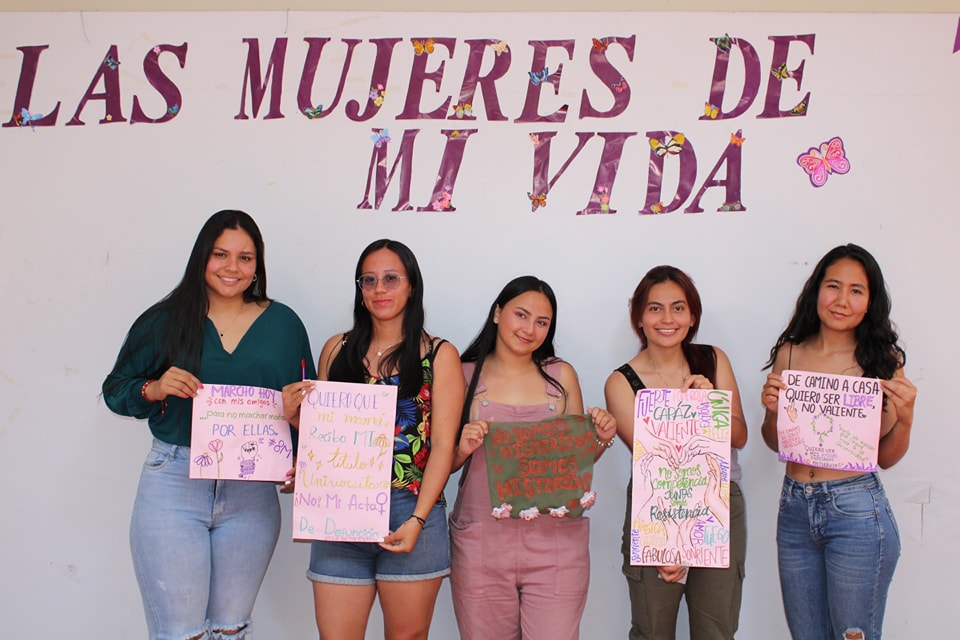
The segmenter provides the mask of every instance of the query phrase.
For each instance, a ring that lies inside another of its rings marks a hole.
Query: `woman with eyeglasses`
[[[398,386],[390,511],[390,534],[380,543],[313,541],[308,576],[313,584],[316,621],[320,637],[341,640],[363,640],[374,598],[380,598],[386,638],[427,638],[435,603],[443,577],[450,573],[449,541],[443,492],[451,467],[465,390],[458,352],[450,343],[424,332],[423,283],[417,260],[409,248],[396,240],[380,239],[366,247],[357,262],[353,329],[330,338],[321,351],[317,376],[322,380]],[[301,400],[314,384],[306,380],[283,387],[286,417],[294,424],[299,424]]]
[[[729,359],[719,347],[692,343],[702,319],[701,299],[693,280],[677,267],[662,265],[648,271],[637,286],[630,302],[630,320],[642,347],[637,354],[608,377],[605,387],[607,407],[617,419],[618,435],[633,452],[635,396],[640,389],[720,389],[732,391],[729,503],[709,502],[711,512],[730,532],[730,568],[689,568],[682,566],[635,566],[630,564],[630,545],[633,481],[628,485],[626,512],[622,538],[623,572],[627,580],[631,605],[630,640],[675,638],[677,617],[681,598],[687,601],[691,640],[733,639],[738,626],[746,548],[745,505],[739,485],[741,473],[736,454],[747,442],[747,431],[737,384]],[[656,454],[665,457],[673,467],[677,453],[672,442],[665,442],[662,451],[648,451],[646,465]],[[715,482],[720,470],[714,458],[706,457]]]
[[[590,573],[588,518],[527,514],[530,519],[494,518],[483,443],[491,422],[540,422],[564,414],[584,413],[580,385],[573,367],[555,356],[553,340],[556,329],[556,297],[548,284],[532,276],[521,276],[508,283],[493,302],[483,328],[463,354],[463,371],[470,384],[461,420],[463,426],[455,454],[454,469],[463,467],[460,489],[451,517],[452,559],[451,590],[461,638],[465,640],[511,640],[543,638],[573,640],[579,637],[580,620],[585,606]],[[590,409],[597,433],[584,442],[584,451],[597,458],[616,438],[616,422],[605,409]],[[554,445],[554,440],[546,437],[536,441],[544,446]]]

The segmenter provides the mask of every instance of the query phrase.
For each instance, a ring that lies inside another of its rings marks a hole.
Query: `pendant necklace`
[[[660,370],[657,366],[648,352],[647,353],[647,358],[656,373],[660,379],[665,388],[679,388],[680,385],[677,385],[677,387],[673,387],[668,384]],[[682,385],[684,367],[682,364],[678,371],[680,382]]]
[[[218,329],[218,333],[221,338],[230,330],[237,320],[239,316],[242,312],[245,305],[241,305],[240,309],[236,313],[228,326],[222,331]],[[216,326],[216,322],[214,322],[215,328]]]

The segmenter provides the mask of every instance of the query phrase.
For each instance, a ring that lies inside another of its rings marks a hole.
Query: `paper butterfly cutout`
[[[17,126],[30,126],[31,130],[35,130],[34,122],[43,118],[43,114],[32,114],[25,108],[21,108],[20,113],[14,116],[14,121]]]
[[[171,115],[175,115],[179,112],[180,108],[180,104],[176,104],[168,108],[168,113]]]
[[[392,140],[389,135],[387,129],[383,129],[379,132],[375,133],[371,135],[371,140],[373,140],[375,148],[381,148],[383,144],[388,143]]]
[[[667,154],[676,155],[682,151],[685,140],[684,134],[680,133],[673,137],[667,137],[663,143],[659,139],[653,138],[649,139],[650,146],[658,157],[662,157]]]
[[[779,67],[771,67],[771,74],[777,79],[781,81],[791,76],[790,72],[786,69],[786,63],[782,63]]]
[[[461,134],[462,133],[458,130],[455,130],[451,131],[450,136],[452,138],[459,138]]]
[[[729,52],[731,48],[732,44],[732,39],[727,32],[723,37],[717,37],[709,39],[716,44],[718,50],[722,52]]]
[[[538,73],[532,71],[528,71],[530,78],[531,83],[535,86],[547,81],[549,74],[549,69],[550,68],[546,67]]]
[[[158,45],[153,48],[153,52],[155,55],[159,55],[161,53],[161,49],[159,45]]]
[[[322,113],[323,106],[318,104],[315,108],[306,107],[302,110],[308,119],[312,119],[320,117]]]
[[[664,207],[662,203],[659,202],[651,206],[651,211],[658,214],[663,212]]]
[[[741,147],[746,137],[740,136],[736,133],[732,133],[730,139],[731,144]]]
[[[617,93],[621,93],[629,87],[623,76],[621,76],[620,81],[611,85],[611,86]]]
[[[540,143],[539,135],[538,134],[530,133],[529,137],[534,147],[537,147]]]
[[[811,184],[815,187],[823,187],[831,173],[846,174],[850,169],[850,162],[845,156],[842,139],[837,136],[828,141],[820,144],[819,148],[813,147],[809,148],[807,152],[798,156],[797,163],[808,174]]]
[[[706,102],[704,104],[704,115],[708,116],[711,119],[716,119],[719,113],[719,108],[716,106]]]
[[[508,46],[505,40],[501,40],[500,42],[494,43],[488,45],[494,50],[497,56],[498,56],[508,50]]]
[[[719,210],[724,211],[739,211],[742,209],[742,205],[739,200],[732,203],[724,203]]]
[[[527,195],[531,202],[533,209],[535,210],[539,207],[546,207],[546,194],[542,193],[538,195],[534,195],[528,191]]]
[[[104,65],[108,67],[112,70],[116,70],[121,62],[108,55],[104,61]]]
[[[599,53],[607,50],[608,46],[608,38],[604,38],[601,40],[593,37],[592,41],[594,50]]]
[[[433,53],[435,42],[433,38],[431,38],[424,41],[413,39],[412,42],[415,55],[420,56],[420,55]]]
[[[469,117],[473,117],[472,108],[472,103],[466,103],[464,104],[458,104],[453,107],[455,114],[456,118],[462,118],[465,116]]]
[[[803,101],[798,103],[794,108],[790,110],[790,115],[803,115],[806,111],[808,105],[807,101]]]

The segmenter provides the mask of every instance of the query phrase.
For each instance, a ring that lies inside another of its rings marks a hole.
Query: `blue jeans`
[[[276,486],[269,482],[189,479],[190,448],[155,441],[145,461],[131,520],[130,539],[133,561],[144,605],[150,639],[155,640],[180,640],[191,638],[240,640],[249,634],[251,612],[278,538],[280,527],[280,511]]]
[[[780,500],[777,536],[780,581],[785,612],[790,631],[795,640],[880,639],[887,594],[900,553],[900,539],[892,511],[877,474],[873,473],[836,481],[802,483],[785,476]]]

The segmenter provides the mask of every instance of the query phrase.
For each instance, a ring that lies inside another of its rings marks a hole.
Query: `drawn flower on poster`
[[[194,463],[201,468],[201,479],[202,477],[202,468],[213,465],[213,460],[207,452],[205,452],[194,459]]]
[[[838,137],[834,137],[816,147],[812,147],[797,157],[797,163],[807,174],[813,187],[821,187],[825,185],[830,174],[836,173],[841,175],[849,172],[851,166],[849,161],[846,157],[842,139]]]
[[[378,107],[382,106],[384,102],[385,98],[385,87],[381,84],[379,84],[375,87],[371,87],[369,94],[369,99]]]

